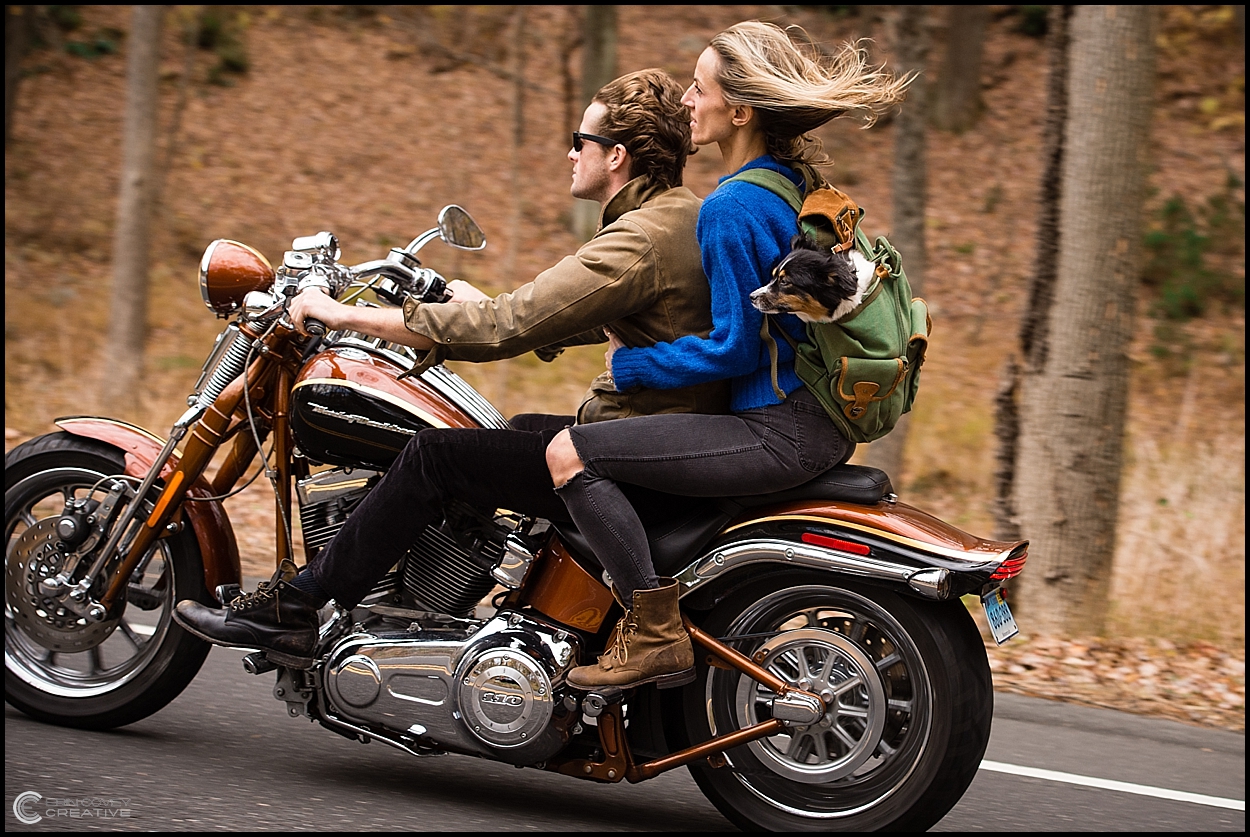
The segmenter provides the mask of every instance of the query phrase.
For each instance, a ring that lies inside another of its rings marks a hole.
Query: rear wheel
[[[728,750],[725,767],[691,764],[692,776],[708,798],[737,826],[750,830],[802,831],[925,830],[937,822],[957,803],[974,777],[988,741],[992,712],[992,690],[986,651],[974,622],[961,602],[925,602],[880,588],[822,576],[783,575],[747,587],[718,605],[702,626],[789,683],[822,695],[829,708],[821,722]],[[698,666],[698,679],[681,695],[689,744],[770,719],[771,691],[737,672],[709,666],[705,658]]]
[[[123,607],[102,623],[80,617],[41,592],[40,581],[59,572],[68,555],[54,528],[68,500],[84,497],[104,477],[124,473],[122,452],[101,443],[61,432],[36,438],[14,449],[5,457],[5,700],[14,707],[41,721],[89,729],[107,729],[131,723],[158,711],[176,697],[194,678],[210,647],[172,621],[173,606],[183,597],[209,603],[197,541],[190,528],[158,541],[130,577]]]

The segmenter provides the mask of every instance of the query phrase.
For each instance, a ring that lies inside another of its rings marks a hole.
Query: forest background
[[[160,200],[153,241],[144,383],[113,415],[163,434],[180,412],[221,323],[202,307],[196,281],[199,256],[213,238],[241,239],[277,261],[293,237],[330,229],[339,237],[346,264],[375,259],[429,227],[446,203],[464,205],[485,228],[489,244],[483,253],[428,249],[429,265],[495,294],[519,286],[578,246],[567,139],[580,116],[581,6],[468,6],[173,6],[164,30],[160,95]],[[1232,6],[1162,6],[1144,238],[1147,256],[1139,294],[1108,632],[1095,638],[1023,636],[990,652],[998,687],[1244,730],[1245,391],[1244,386],[1244,20]],[[934,335],[900,473],[891,474],[900,499],[985,537],[994,530],[994,400],[1006,361],[1017,351],[1020,318],[1034,257],[1046,84],[1043,6],[991,6],[979,71],[982,109],[973,129],[928,132],[925,295],[934,315]],[[129,6],[48,6],[36,46],[25,56],[5,159],[5,449],[50,429],[56,416],[98,413],[110,400],[103,356],[121,161]],[[890,63],[893,47],[886,6],[618,6],[617,70],[660,66],[685,83],[710,35],[741,19],[800,24],[823,44],[868,37],[873,58]],[[589,346],[545,364],[532,355],[490,365],[451,364],[503,412],[570,412],[603,362],[603,349]],[[819,132],[835,164],[828,174],[865,207],[868,235],[890,234],[893,136],[889,118],[869,131],[839,119]],[[274,513],[262,480],[228,504],[249,574],[270,574]],[[691,157],[685,184],[705,196],[722,174],[714,148]],[[941,77],[949,7],[933,6],[929,82]]]

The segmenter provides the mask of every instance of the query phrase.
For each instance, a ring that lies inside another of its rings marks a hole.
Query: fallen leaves
[[[1018,636],[999,647],[989,640],[987,650],[996,690],[1159,717],[1197,725],[1240,731],[1245,730],[1245,647],[1229,651],[1204,642],[1177,644],[1164,639],[1028,637]]]

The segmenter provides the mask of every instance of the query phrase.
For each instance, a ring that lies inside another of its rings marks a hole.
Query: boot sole
[[[193,626],[183,622],[175,610],[174,621],[184,630],[200,639],[221,647],[238,648],[260,651],[271,661],[277,665],[291,668],[304,669],[311,668],[314,657],[300,657],[269,649],[260,647],[254,644],[248,644],[227,642],[208,636]]]
[[[655,685],[657,689],[666,689],[684,686],[694,681],[697,675],[693,667],[683,671],[659,675],[629,683],[611,684],[579,685],[570,680],[566,681],[569,686],[580,691],[594,691],[595,689],[608,688],[631,689],[646,685]]]

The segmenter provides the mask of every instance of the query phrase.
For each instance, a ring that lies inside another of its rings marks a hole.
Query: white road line
[[[984,770],[1122,792],[1234,810],[1245,811],[1245,801],[1179,791],[1056,771],[1021,766],[987,760],[983,760],[980,766]]]

